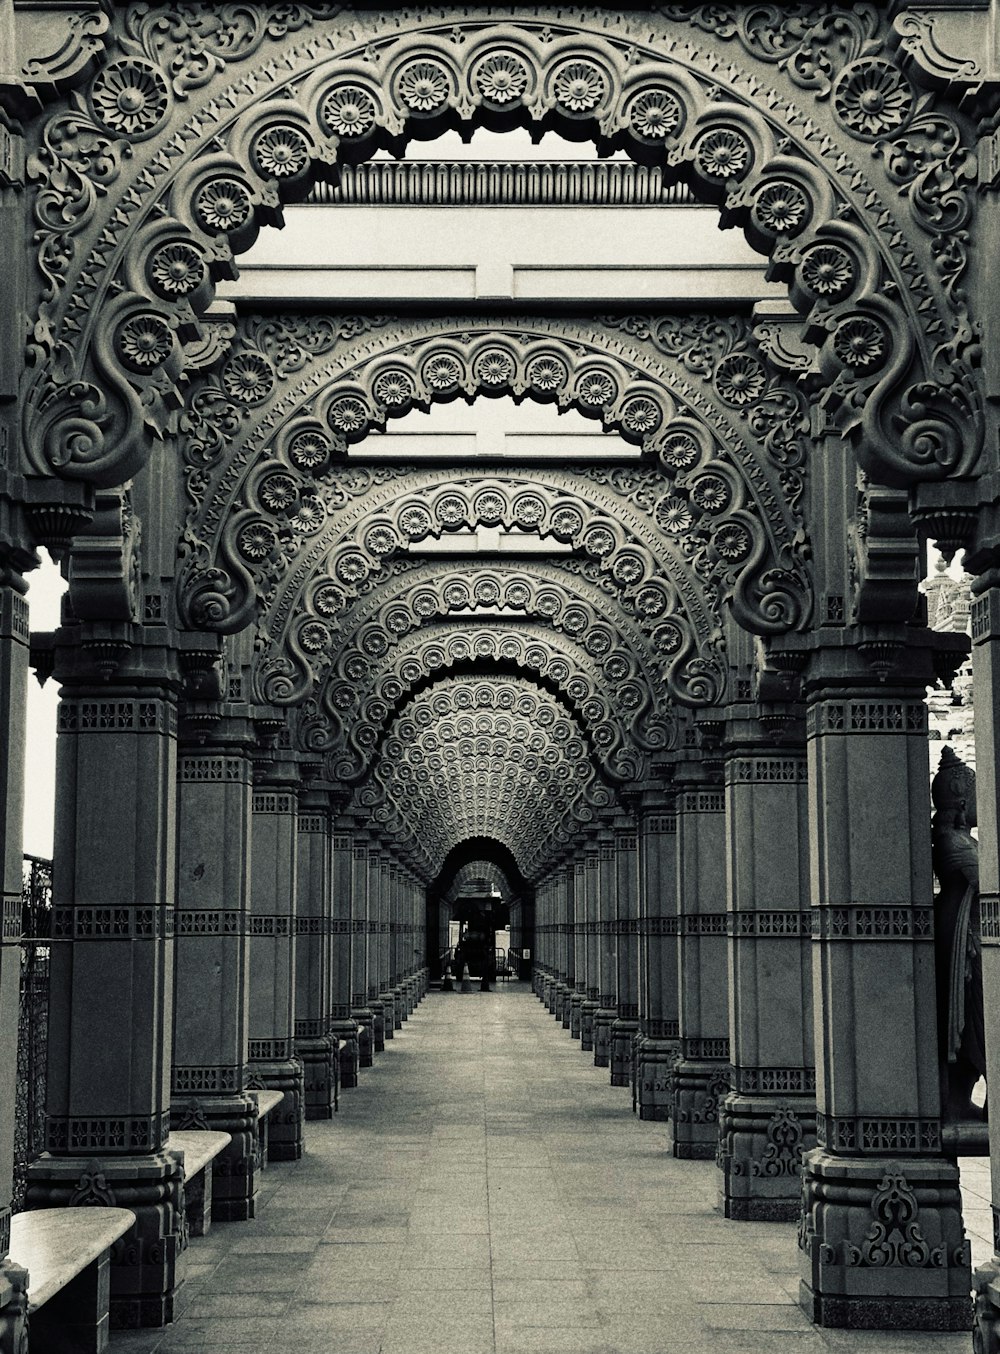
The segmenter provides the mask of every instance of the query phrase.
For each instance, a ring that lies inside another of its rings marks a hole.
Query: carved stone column
[[[552,886],[550,876],[538,881],[536,892],[536,922],[534,979],[536,992],[546,1009],[551,1009],[553,981],[552,956]]]
[[[574,990],[570,997],[570,1028],[571,1038],[581,1039],[582,1006],[587,997],[587,959],[589,939],[587,932],[586,871],[585,858],[576,850],[566,868],[572,871],[572,883],[574,906],[574,929],[573,934],[574,956]]]
[[[638,946],[638,894],[639,888],[637,835],[634,820],[619,817],[615,822],[614,835],[616,874],[616,943],[617,947],[616,1002],[617,1016],[611,1027],[611,1085],[631,1087],[635,1039],[638,1034],[638,999],[639,977]]]
[[[171,1126],[178,1129],[197,1128],[230,1133],[233,1141],[213,1163],[213,1218],[220,1220],[242,1220],[254,1217],[257,1186],[258,1127],[256,1098],[248,1094],[249,900],[253,728],[246,711],[232,706],[199,742],[183,742],[178,755],[178,847],[173,1066],[171,1092]]]
[[[907,678],[879,684],[860,655],[849,648],[815,653],[806,679],[811,877],[815,918],[813,966],[816,1001],[818,1147],[805,1155],[800,1239],[803,1306],[818,1324],[861,1328],[966,1329],[971,1321],[969,1251],[963,1228],[957,1166],[942,1155],[934,966],[928,750],[923,689],[934,680],[930,654],[914,646],[895,665]]]
[[[57,673],[63,682],[58,719],[52,949],[48,1050],[47,1153],[29,1169],[28,1208],[95,1204],[128,1206],[138,1221],[111,1265],[111,1325],[118,1327],[162,1325],[173,1318],[175,1291],[184,1277],[183,1178],[177,1159],[163,1150],[169,1127],[172,1026],[176,828],[176,693],[180,685],[173,652],[157,646],[155,630],[123,629],[119,648],[83,646],[94,637],[82,627],[66,627],[58,633]]]
[[[638,836],[640,883],[639,904],[640,977],[638,1063],[636,1079],[639,1118],[658,1121],[669,1119],[673,1067],[679,1056],[677,874],[676,851],[677,824],[672,793],[655,789],[642,792],[638,810]]]
[[[687,761],[676,768],[679,961],[680,984],[679,1009],[680,1060],[674,1065],[672,1090],[673,1154],[679,1158],[715,1159],[718,1139],[718,1106],[729,1089],[729,1057],[726,936],[725,819],[721,769],[716,763]]]
[[[572,999],[575,994],[576,964],[575,932],[576,916],[575,872],[571,863],[563,861],[559,870],[563,903],[563,915],[560,941],[564,978],[564,988],[561,1005],[561,1022],[564,1029],[570,1030],[572,1026]]]
[[[359,1051],[358,1024],[351,1014],[353,989],[352,968],[353,955],[352,918],[352,839],[345,819],[336,821],[333,838],[332,875],[332,900],[331,989],[328,1031],[340,1041],[340,1076],[342,1088],[351,1089],[358,1085]]]
[[[332,889],[331,868],[329,795],[325,789],[309,787],[299,795],[297,830],[297,901],[295,923],[295,1051],[304,1068],[304,1113],[307,1120],[332,1118],[338,1083],[337,1045],[328,1028],[327,1002],[328,976],[328,939]]]
[[[598,941],[598,1007],[594,1013],[594,1066],[610,1067],[611,1027],[617,1015],[616,986],[617,982],[616,909],[617,877],[617,857],[613,832],[610,825],[602,828],[598,835],[598,912],[596,921]]]
[[[286,751],[280,760],[261,762],[254,778],[251,871],[249,1059],[251,1066],[251,1084],[283,1092],[283,1101],[271,1114],[268,1124],[268,1159],[295,1160],[302,1155],[304,1114],[304,1072],[294,1049],[295,939],[298,846],[297,819],[298,769]]]
[[[368,924],[368,961],[367,1004],[372,1012],[372,1053],[384,1052],[385,1044],[385,1007],[380,995],[388,979],[388,951],[387,902],[381,845],[370,839],[368,850],[366,883]]]
[[[1000,799],[998,795],[997,759],[1000,754],[1000,574],[992,570],[975,581],[972,623],[976,758],[976,790],[979,850],[980,916],[987,1067],[987,1098],[991,1123],[1000,1125]],[[976,1337],[983,1354],[995,1354],[1000,1348],[1000,1133],[990,1132],[990,1140],[994,1259],[975,1271],[976,1305]]]
[[[581,1050],[593,1053],[595,1046],[594,1021],[599,1006],[601,971],[600,963],[601,939],[598,929],[600,918],[600,893],[599,850],[596,836],[591,836],[583,843],[584,877],[583,892],[585,904],[585,925],[587,936],[586,971],[586,998],[581,1005]]]
[[[391,1040],[394,1036],[398,1011],[405,998],[402,956],[402,878],[401,869],[391,857],[383,862],[384,889],[387,901],[386,909],[387,933],[387,971],[378,997],[383,1002],[384,1040]]]
[[[21,887],[26,695],[28,672],[28,608],[24,597],[25,583],[18,572],[7,567],[0,551],[0,812],[3,828],[4,861],[2,912],[0,919],[0,1347],[20,1348],[25,1315],[25,1271],[12,1263],[5,1264],[9,1248],[13,1175],[22,913]]]
[[[552,1013],[559,1024],[568,1023],[568,1004],[570,991],[568,946],[569,908],[570,898],[565,867],[561,865],[554,871],[552,878],[554,912],[553,919],[553,933],[555,980],[553,1007]]]
[[[729,931],[730,1048],[733,1089],[722,1104],[719,1135],[720,1197],[725,1216],[737,1219],[794,1220],[800,1211],[800,1154],[815,1145],[815,1068],[813,1039],[806,764],[802,712],[789,709],[780,745],[754,717],[755,706],[730,706],[725,769]]]
[[[351,1016],[358,1024],[359,1067],[363,1069],[374,1065],[373,1013],[368,1003],[369,971],[368,856],[368,836],[358,828],[352,833],[351,906],[352,958],[352,1003]]]

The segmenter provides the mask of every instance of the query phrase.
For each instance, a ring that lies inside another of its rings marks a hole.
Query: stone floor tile
[[[335,1120],[306,1125],[306,1153],[300,1162],[269,1165],[254,1222],[218,1225],[187,1252],[191,1279],[179,1295],[180,1319],[164,1331],[115,1333],[109,1354],[386,1354],[832,1354],[970,1354],[969,1335],[820,1331],[810,1326],[797,1305],[798,1265],[794,1224],[734,1224],[718,1215],[716,1165],[672,1159],[668,1127],[643,1123],[630,1113],[630,1103],[523,987],[511,984],[506,990],[451,1000],[431,995],[355,1089],[345,1093]],[[976,1161],[977,1174],[964,1175],[973,1242],[988,1216],[988,1166]]]

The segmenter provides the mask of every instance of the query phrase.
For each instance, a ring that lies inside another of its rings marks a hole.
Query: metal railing
[[[28,1165],[44,1150],[44,1131],[47,1073],[48,1008],[50,972],[52,893],[52,861],[26,854],[23,861],[22,882],[22,937],[20,945],[20,995],[17,1056],[17,1089],[15,1107],[14,1172],[12,1205],[15,1213],[23,1207]]]

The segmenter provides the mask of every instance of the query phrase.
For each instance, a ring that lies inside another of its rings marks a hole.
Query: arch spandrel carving
[[[182,22],[173,10],[134,5],[114,14],[103,64],[79,91],[47,111],[32,128],[40,302],[22,408],[32,471],[112,485],[135,473],[154,438],[175,430],[188,356],[204,351],[200,317],[212,296],[212,280],[317,176],[453,124],[556,128],[671,169],[769,256],[800,311],[826,406],[875,479],[892,484],[974,473],[983,442],[983,413],[975,369],[975,333],[963,284],[976,176],[972,126],[940,96],[917,87],[919,69],[897,57],[898,35],[876,7],[677,6],[633,16],[586,10],[537,10],[529,17],[466,9],[359,15],[325,7],[185,8]]]
[[[384,727],[414,690],[449,673],[485,664],[500,675],[527,674],[557,691],[585,729],[606,776],[616,783],[643,779],[649,753],[672,747],[675,723],[672,709],[665,707],[658,691],[644,681],[645,673],[617,646],[600,661],[582,646],[556,631],[534,625],[502,623],[501,618],[472,628],[465,617],[431,623],[426,620],[378,659],[354,648],[340,660],[324,685],[319,699],[307,702],[298,723],[298,741],[304,749],[324,753],[334,781],[350,784],[363,778],[378,749]],[[587,638],[602,639],[602,631],[594,630]]]
[[[614,806],[614,796],[597,771],[579,727],[550,693],[524,678],[446,677],[409,701],[394,721],[371,778],[354,793],[354,812],[369,815],[384,833],[418,844],[426,869],[436,874],[451,848],[469,837],[491,836],[509,848],[526,877],[599,814]]]

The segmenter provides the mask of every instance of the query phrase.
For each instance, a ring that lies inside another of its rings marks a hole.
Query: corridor
[[[167,1329],[114,1334],[111,1354],[223,1354],[250,1349],[325,1354],[663,1354],[808,1354],[855,1350],[883,1354],[968,1354],[969,1334],[859,1333],[814,1329],[798,1309],[794,1225],[726,1222],[715,1212],[716,1168],[711,1162],[675,1161],[666,1153],[668,1126],[641,1122],[627,1112],[627,1091],[613,1088],[522,983],[487,994],[430,993],[356,1089],[345,1092],[336,1119],[306,1126],[306,1156],[299,1162],[268,1167],[256,1221],[215,1225],[209,1237],[192,1241],[178,1320]]]

